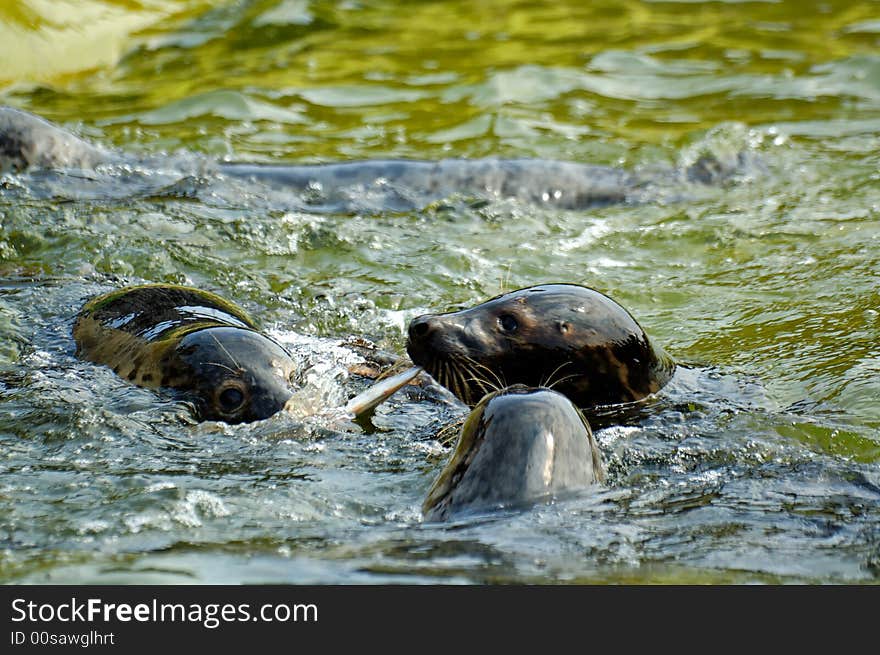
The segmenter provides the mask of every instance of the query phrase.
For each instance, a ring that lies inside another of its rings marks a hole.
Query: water
[[[4,582],[874,582],[880,569],[880,201],[877,187],[880,135],[880,26],[877,2],[429,2],[112,2],[6,4],[0,10],[0,40],[4,41],[0,102],[35,112],[97,142],[145,155],[168,153],[187,163],[203,157],[290,164],[396,157],[542,157],[643,170],[691,163],[704,153],[727,159],[745,151],[759,163],[720,185],[694,187],[647,204],[563,211],[507,201],[486,204],[455,197],[415,209],[385,211],[365,197],[361,207],[317,211],[246,183],[223,186],[174,172],[160,193],[132,194],[121,171],[115,193],[78,198],[75,185],[42,187],[26,177],[5,177],[0,188],[0,579]],[[596,433],[610,470],[606,488],[557,503],[443,525],[422,523],[418,507],[449,451],[434,437],[463,411],[409,390],[378,410],[372,429],[283,415],[248,427],[192,422],[186,407],[74,358],[70,327],[77,308],[94,293],[142,281],[186,283],[220,293],[256,315],[275,336],[302,349],[304,380],[328,405],[353,390],[338,343],[360,335],[393,352],[403,352],[405,324],[416,314],[470,305],[502,291],[552,280],[588,284],[618,299],[671,355],[689,364],[649,414]]]

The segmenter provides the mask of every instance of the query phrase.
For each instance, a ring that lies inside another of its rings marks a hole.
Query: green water
[[[880,2],[310,2],[306,0],[89,2],[4,2],[1,7],[0,102],[37,113],[95,142],[142,154],[185,152],[235,160],[302,163],[393,157],[538,157],[635,168],[688,164],[707,152],[724,159],[745,151],[758,162],[728,182],[645,205],[558,212],[509,201],[474,207],[453,200],[416,211],[321,213],[291,208],[257,189],[235,188],[215,196],[197,192],[106,200],[39,197],[14,176],[0,181],[0,582],[874,582],[880,569],[880,120]],[[70,331],[73,316],[87,296],[142,281],[187,283],[223,294],[281,335],[304,334],[335,339],[364,334],[388,350],[402,353],[406,321],[417,314],[473,304],[506,289],[553,281],[579,282],[602,290],[623,304],[672,356],[698,366],[654,413],[633,424],[596,432],[610,471],[606,488],[583,497],[450,526],[421,523],[418,506],[448,452],[432,437],[450,416],[428,402],[404,395],[381,410],[376,431],[308,429],[282,415],[252,426],[193,425],[182,405],[119,381],[110,371],[75,360]]]

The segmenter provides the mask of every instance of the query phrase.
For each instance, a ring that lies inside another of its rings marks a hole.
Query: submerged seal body
[[[194,402],[198,419],[238,423],[264,419],[281,410],[293,394],[288,384],[295,364],[282,346],[259,332],[252,319],[240,308],[209,292],[176,285],[143,285],[106,293],[87,302],[76,317],[73,329],[77,355],[86,360],[109,366],[120,376],[138,385],[152,388],[165,387],[182,392]]]
[[[412,361],[424,369],[466,404],[474,405],[488,392],[507,385],[548,386],[565,395],[580,408],[598,407],[638,401],[659,390],[670,378],[675,368],[673,360],[654,344],[633,317],[615,301],[593,289],[573,284],[549,284],[522,289],[501,295],[468,309],[442,314],[421,315],[411,321],[408,330],[407,351]]]
[[[588,423],[578,409],[564,396],[547,388],[529,388],[521,385],[507,388],[488,395],[474,408],[463,425],[455,451],[427,494],[422,509],[424,517],[430,521],[443,521],[462,514],[485,511],[495,508],[527,505],[556,494],[582,489],[605,479],[602,459]]]
[[[230,178],[254,182],[304,196],[301,200],[313,211],[323,204],[335,211],[357,205],[359,197],[378,197],[384,207],[400,210],[418,208],[457,195],[488,201],[510,198],[537,205],[568,209],[576,209],[623,203],[641,203],[667,197],[668,188],[682,182],[710,183],[724,178],[743,165],[739,160],[728,167],[709,155],[686,167],[637,172],[615,167],[576,162],[522,158],[518,159],[484,158],[473,159],[453,158],[436,161],[412,160],[375,160],[303,165],[278,165],[212,161],[193,162],[186,158],[143,156],[107,150],[93,145],[32,114],[8,107],[0,107],[0,173],[25,171],[31,169],[89,169],[104,164],[121,164],[124,168],[144,169],[141,176],[128,188],[118,174],[105,181],[138,194],[157,193],[173,182],[164,169],[179,167],[180,179],[195,173],[222,184]],[[147,174],[163,168],[162,176]]]

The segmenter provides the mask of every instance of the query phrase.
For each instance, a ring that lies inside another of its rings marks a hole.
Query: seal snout
[[[429,336],[433,329],[432,326],[432,321],[435,317],[432,315],[424,315],[414,318],[409,325],[408,332],[409,340],[414,342],[423,340]]]
[[[472,339],[466,326],[452,314],[428,314],[414,318],[410,323],[408,328],[407,351],[412,361],[417,365],[429,367],[434,362],[452,357],[469,356],[470,352],[469,347]]]
[[[433,359],[432,353],[435,349],[431,342],[431,336],[434,331],[432,324],[434,317],[433,315],[423,315],[412,319],[408,327],[408,334],[406,346],[407,354],[415,365],[425,366]]]
[[[423,365],[432,357],[432,353],[436,354],[443,351],[442,322],[440,316],[428,314],[416,317],[410,323],[408,328],[407,351],[414,363]]]

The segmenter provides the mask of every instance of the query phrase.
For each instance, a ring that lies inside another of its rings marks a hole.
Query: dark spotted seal
[[[488,392],[507,385],[549,386],[565,395],[582,409],[636,401],[658,391],[670,378],[675,368],[673,360],[651,341],[635,319],[615,301],[593,289],[571,284],[549,284],[522,289],[498,296],[474,307],[455,312],[420,316],[411,321],[408,331],[407,352],[414,363],[422,367],[466,404],[474,405]]]
[[[443,521],[463,514],[487,511],[499,507],[516,507],[536,502],[554,495],[587,487],[604,480],[604,471],[601,455],[586,419],[566,397],[549,389],[514,386],[486,395],[472,411],[462,427],[456,449],[428,493],[422,508],[424,517],[430,521]]]
[[[267,418],[283,408],[293,393],[288,383],[294,367],[291,357],[281,345],[259,332],[254,322],[244,311],[220,297],[206,291],[175,285],[144,285],[111,292],[89,300],[78,314],[73,329],[77,355],[87,360],[108,366],[125,379],[143,387],[166,387],[185,393],[194,403],[198,419],[239,423]]]

